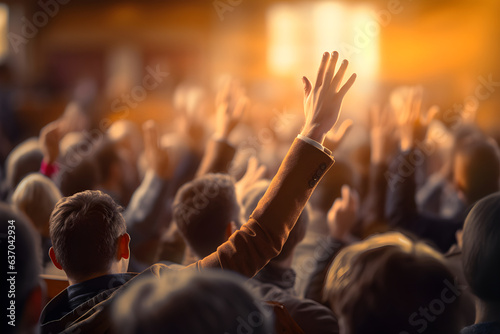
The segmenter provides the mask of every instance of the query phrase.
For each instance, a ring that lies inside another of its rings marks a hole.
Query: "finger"
[[[324,86],[328,88],[331,84],[334,76],[337,60],[338,61],[339,56],[338,52],[334,51],[330,59],[324,78]]]
[[[347,185],[343,185],[341,189],[342,199],[342,203],[344,208],[348,206],[350,199],[350,195],[351,191],[349,186]]]
[[[339,127],[338,130],[333,133],[330,138],[335,141],[338,142],[339,142],[344,139],[346,135],[350,130],[352,128],[353,122],[351,119],[347,119],[346,121],[345,119]]]
[[[312,85],[308,78],[304,76],[302,79],[304,86],[304,95],[306,99],[310,94],[312,89]]]
[[[262,179],[265,174],[267,170],[266,166],[264,165],[260,165],[262,166],[259,166],[255,173],[255,179],[258,180]]]
[[[250,172],[252,172],[256,170],[258,165],[258,161],[256,157],[255,156],[251,156],[248,161],[247,167],[247,171]]]
[[[352,119],[347,119],[343,121],[336,133],[337,133],[337,136],[335,136],[339,139],[344,137],[351,129],[354,123]]]
[[[436,116],[440,110],[438,106],[437,105],[433,105],[428,111],[426,116],[425,121],[427,125],[431,123],[436,117]]]
[[[323,55],[320,66],[318,70],[317,78],[316,82],[315,87],[316,88],[320,87],[323,83],[325,71],[329,60],[330,58],[330,54],[327,52],[326,51]]]
[[[412,121],[420,121],[422,110],[421,112],[422,99],[423,93],[421,87],[414,87],[412,90],[412,99],[411,103],[412,113]]]
[[[349,63],[348,60],[344,59],[341,64],[337,72],[332,80],[331,85],[335,90],[337,90],[341,83],[345,74]]]
[[[232,84],[233,79],[231,77],[227,77],[225,78],[224,78],[220,89],[217,98],[217,104],[226,103],[228,103],[228,101]]]
[[[349,79],[347,81],[341,88],[338,93],[341,96],[339,97],[344,97],[346,93],[347,93],[354,83],[357,77],[356,73],[353,73]]]
[[[341,198],[337,198],[334,202],[328,213],[328,217],[327,218],[330,223],[334,223],[337,212],[340,211],[343,205],[342,203],[342,199]]]

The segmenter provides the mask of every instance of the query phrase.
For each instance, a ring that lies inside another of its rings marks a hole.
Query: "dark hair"
[[[219,270],[207,270],[202,273],[190,270],[181,270],[162,274],[159,278],[151,275],[138,278],[113,301],[112,311],[114,332],[127,334],[152,333],[172,333],[181,334],[204,333],[209,334],[232,333],[241,333],[268,334],[273,332],[272,319],[270,314],[244,286],[244,279],[232,273]]]
[[[231,221],[236,221],[238,205],[236,198],[233,179],[229,176],[224,174],[207,174],[184,185],[178,190],[173,203],[173,219],[176,223],[183,236],[194,252],[200,257],[204,257],[215,251],[219,245],[226,241],[226,230]]]
[[[9,271],[15,271],[15,299],[16,319],[22,319],[27,300],[33,290],[40,282],[39,276],[41,272],[41,264],[40,239],[31,225],[23,215],[15,212],[12,208],[5,203],[0,202],[0,240],[1,252],[4,254],[5,264],[1,266],[8,279],[10,275],[6,274]],[[8,296],[10,288],[10,282],[2,282],[2,307],[4,312],[10,305],[4,304],[9,302]],[[6,324],[9,318],[4,318],[1,324],[2,333],[14,333],[21,325],[16,320],[16,328]],[[10,270],[8,260],[13,259],[6,256],[13,254],[15,256],[13,265],[16,270]],[[9,249],[12,253],[8,254]],[[8,222],[12,220],[12,224]]]
[[[470,204],[486,196],[499,190],[500,166],[500,161],[497,148],[492,143],[482,136],[471,136],[466,139],[456,148],[455,157],[462,159],[463,169],[466,184],[463,190]]]
[[[62,198],[56,205],[50,219],[50,235],[56,257],[68,276],[79,279],[84,279],[90,275],[107,271],[112,263],[117,247],[117,238],[126,232],[126,224],[121,213],[122,208],[114,202],[110,196],[98,191],[84,191],[69,197]]]
[[[500,193],[495,193],[480,200],[472,209],[466,219],[464,227],[463,238],[463,263],[464,273],[467,281],[475,295],[482,300],[498,302],[500,301],[500,268],[497,263],[500,257]]]
[[[309,217],[308,206],[306,206],[302,212],[290,233],[279,255],[271,260],[273,262],[283,260],[289,257],[293,252],[298,244],[304,239],[309,221]],[[244,211],[244,221],[248,220],[253,211],[257,207],[258,203],[265,193],[270,183],[269,179],[257,182],[252,188],[251,187],[242,199],[242,203]]]
[[[454,276],[445,264],[443,256],[426,244],[412,241],[401,234],[393,232],[379,235],[343,249],[335,259],[329,270],[325,285],[324,298],[329,304],[349,333],[356,334],[392,334],[421,332],[446,334],[457,333],[461,327],[459,316],[459,297],[462,293],[455,284]],[[430,317],[422,314],[424,307]]]

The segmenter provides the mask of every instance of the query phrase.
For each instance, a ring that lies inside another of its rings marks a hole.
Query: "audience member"
[[[5,313],[1,325],[1,332],[6,334],[15,333],[39,333],[38,321],[43,305],[45,297],[44,286],[39,277],[41,270],[40,242],[33,228],[24,216],[14,212],[6,203],[0,203],[0,242],[1,250],[4,255],[4,262],[2,266],[2,309]]]
[[[500,244],[498,241],[500,237],[500,227],[498,223],[500,218],[500,193],[495,193],[480,200],[473,208],[467,217],[464,225],[462,250],[463,252],[463,267],[466,279],[473,292],[478,298],[476,306],[476,324],[462,330],[461,334],[488,333],[496,333],[500,332],[500,291],[498,284],[500,277],[500,270],[497,265],[498,259],[500,255]]]
[[[462,293],[459,287],[455,285],[454,277],[445,264],[443,256],[425,244],[412,241],[398,233],[389,233],[375,236],[343,249],[335,259],[329,271],[323,295],[339,318],[340,332],[353,334],[370,333],[390,334],[411,333],[435,333],[448,334],[457,333],[464,325],[459,315],[458,302]]]

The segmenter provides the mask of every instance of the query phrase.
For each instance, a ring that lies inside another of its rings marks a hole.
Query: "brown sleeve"
[[[247,223],[243,225],[241,229],[233,234],[225,243],[218,247],[217,251],[188,267],[189,268],[195,267],[199,270],[206,268],[220,268],[236,271],[248,277],[252,277],[274,257],[278,255],[290,232],[316,186],[323,176],[334,163],[333,157],[326,153],[301,140],[296,138],[271,184]]]
[[[227,173],[229,169],[230,164],[235,154],[235,149],[225,141],[220,141],[211,139],[207,144],[202,160],[198,169],[196,173],[196,177],[198,177],[210,173]]]

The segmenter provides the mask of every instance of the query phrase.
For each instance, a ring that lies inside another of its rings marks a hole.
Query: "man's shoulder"
[[[72,307],[70,292],[71,287],[68,287],[47,303],[42,312],[40,318],[42,333],[56,333],[63,332],[69,328],[74,326],[78,327],[79,323],[86,319],[90,316],[102,310],[105,302],[109,300],[111,296],[134,278],[138,274],[130,273],[124,274],[108,275],[108,286],[99,290],[93,296],[83,300],[78,306]]]

